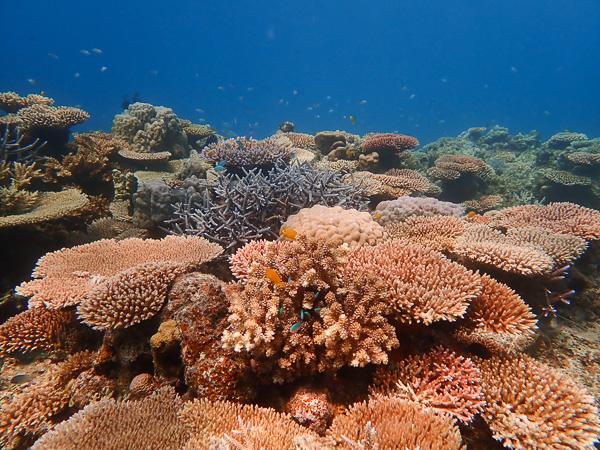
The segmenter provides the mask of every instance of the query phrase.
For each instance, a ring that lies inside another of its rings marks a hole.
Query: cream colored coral
[[[300,210],[297,214],[289,216],[282,226],[280,230],[289,229],[304,233],[310,238],[319,238],[332,239],[338,246],[345,243],[351,246],[361,244],[376,244],[383,241],[385,234],[384,229],[366,212],[360,212],[354,209],[346,210],[339,206],[333,207],[328,207],[320,205],[316,205],[312,207]]]

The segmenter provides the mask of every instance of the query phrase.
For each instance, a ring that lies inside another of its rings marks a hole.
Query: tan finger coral
[[[341,272],[345,278],[351,278],[351,274],[376,273],[385,283],[390,305],[393,309],[395,318],[406,323],[422,323],[428,325],[437,321],[454,321],[464,315],[470,302],[481,292],[480,279],[479,275],[470,271],[439,253],[422,247],[404,244],[394,241],[389,241],[373,246],[358,246],[350,249],[347,255],[348,264],[342,267]]]
[[[0,110],[10,113],[15,113],[20,109],[36,104],[46,105],[51,106],[54,102],[54,100],[45,96],[36,94],[30,94],[24,97],[22,97],[16,93],[8,91],[10,92],[0,93]]]
[[[141,264],[162,263],[170,263],[178,267],[184,267],[190,270],[216,257],[222,252],[222,248],[199,237],[169,236],[160,240],[145,240],[134,238],[119,240],[102,240],[87,244],[46,254],[38,262],[32,274],[33,280],[21,284],[16,290],[20,295],[32,296],[29,302],[30,307],[45,305],[51,308],[59,308],[78,304],[92,293],[96,296],[103,288],[107,294],[111,291],[111,280],[119,280],[118,274]]]
[[[502,442],[507,447],[518,449],[593,449],[600,435],[600,422],[593,396],[587,392],[574,380],[554,369],[525,355],[502,358],[494,357],[480,364],[485,397],[487,402],[483,415],[496,439]]]
[[[296,214],[289,216],[286,222],[281,226],[281,230],[290,229],[304,233],[310,238],[323,238],[332,240],[337,245],[345,244],[354,245],[366,243],[375,244],[384,241],[384,229],[373,218],[369,213],[350,209],[344,209],[340,206],[330,207],[316,205],[310,208],[304,208]]]
[[[368,402],[356,403],[350,407],[347,413],[335,417],[327,434],[335,445],[342,448],[399,449],[423,449],[456,450],[461,448],[461,437],[459,429],[452,418],[448,415],[440,415],[432,409],[425,409],[417,403],[402,398],[378,396]],[[362,447],[366,442],[370,441],[370,446]],[[374,433],[368,433],[374,429]]]

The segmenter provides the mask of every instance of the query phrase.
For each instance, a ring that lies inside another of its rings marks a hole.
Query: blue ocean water
[[[4,0],[4,22],[0,28],[1,92],[12,90],[22,94],[43,91],[60,105],[79,106],[91,114],[90,120],[72,131],[109,130],[113,116],[121,112],[123,99],[138,93],[142,101],[173,108],[179,117],[210,123],[213,127],[236,134],[264,137],[276,131],[281,121],[294,121],[297,131],[311,133],[331,129],[343,129],[357,134],[394,131],[414,135],[424,143],[446,136],[453,136],[471,126],[508,126],[512,134],[537,129],[544,138],[565,129],[587,133],[590,137],[600,135],[600,32],[600,5],[596,0],[548,1],[518,0],[488,1],[463,0],[349,1],[186,1],[159,2],[147,0],[89,2],[60,0],[49,2]]]

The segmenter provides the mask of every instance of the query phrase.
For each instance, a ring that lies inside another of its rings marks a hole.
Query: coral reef
[[[205,147],[200,153],[200,157],[207,161],[215,163],[219,163],[223,161],[225,166],[240,167],[245,167],[260,166],[274,163],[277,159],[289,159],[293,152],[288,140],[280,139],[276,137],[262,140],[256,140],[251,138],[241,137],[240,138],[223,140]]]
[[[465,211],[462,206],[449,202],[443,202],[431,197],[416,197],[402,196],[394,200],[380,202],[374,211],[381,216],[378,220],[383,226],[384,224],[403,221],[411,216],[423,216],[427,217],[438,216],[452,216],[460,218],[465,215]]]
[[[167,152],[177,157],[185,156],[188,152],[188,139],[184,130],[182,122],[170,108],[137,102],[132,104],[122,113],[114,116],[111,133],[130,144],[130,151],[137,153],[163,154]]]
[[[50,106],[54,104],[54,100],[39,94],[29,94],[25,97],[22,97],[14,92],[9,91],[4,93],[0,93],[0,110],[10,113],[15,113],[19,110],[34,105],[45,105]]]

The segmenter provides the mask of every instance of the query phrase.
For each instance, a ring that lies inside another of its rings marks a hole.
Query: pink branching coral
[[[524,227],[541,227],[555,232],[573,235],[588,240],[600,240],[600,212],[568,202],[552,203],[546,205],[531,205],[519,206],[503,209],[492,221],[493,226],[508,229]]]
[[[598,410],[593,397],[569,377],[554,369],[525,355],[502,358],[494,357],[479,364],[482,376],[484,393],[487,404],[482,415],[487,421],[496,439],[503,442],[506,447],[517,449],[537,449],[542,448],[565,449],[585,449],[592,450],[600,435],[600,421],[598,417]]]
[[[36,350],[53,350],[60,346],[61,338],[64,337],[65,330],[74,320],[73,312],[60,310],[53,310],[42,307],[29,309],[9,319],[0,326],[0,357],[15,352],[28,352]]]
[[[415,137],[400,134],[388,133],[381,134],[374,134],[366,139],[362,146],[363,153],[367,153],[376,152],[380,153],[391,152],[400,154],[418,146],[419,146],[419,142]],[[409,151],[407,155],[411,155]]]
[[[375,391],[407,399],[441,412],[450,414],[463,422],[470,422],[476,414],[481,412],[485,403],[481,386],[480,372],[470,359],[458,355],[450,350],[439,347],[428,353],[411,356],[400,362],[395,363],[392,371],[377,369],[375,376]]]
[[[404,244],[394,241],[389,241],[375,246],[361,246],[350,249],[347,256],[349,263],[342,268],[342,273],[345,278],[352,278],[351,274],[376,273],[385,284],[389,304],[394,311],[394,318],[406,323],[423,323],[427,325],[440,320],[454,321],[464,315],[471,300],[481,292],[479,275],[450,260],[439,253],[422,247]]]
[[[327,434],[335,447],[358,449],[423,449],[458,450],[461,446],[461,437],[459,429],[454,420],[448,415],[441,415],[430,408],[424,408],[417,403],[398,397],[377,396],[368,402],[356,403],[350,407],[346,414],[336,416]]]

